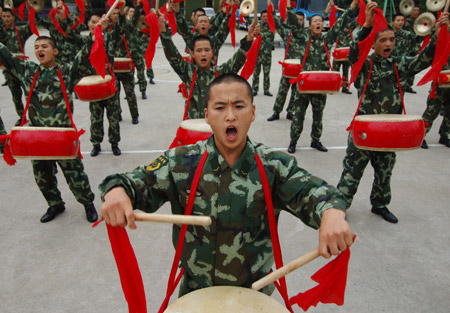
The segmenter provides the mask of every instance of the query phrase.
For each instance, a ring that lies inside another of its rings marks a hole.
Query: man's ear
[[[55,56],[58,55],[59,51],[58,48],[54,48],[54,54]]]
[[[207,124],[209,124],[208,113],[208,109],[207,105],[204,109],[205,116],[205,120]]]

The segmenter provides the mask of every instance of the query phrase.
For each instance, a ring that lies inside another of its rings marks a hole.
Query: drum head
[[[180,127],[187,130],[195,131],[199,132],[212,133],[212,130],[209,124],[206,123],[205,119],[189,119],[181,122]]]
[[[105,75],[105,78],[99,75],[89,75],[91,76],[86,76],[84,77],[79,81],[77,85],[82,86],[91,86],[96,85],[107,82],[112,80],[112,79],[111,75]]]
[[[300,65],[301,63],[300,64],[300,59],[287,59],[283,62],[289,64]]]
[[[263,293],[246,288],[226,286],[216,286],[197,290],[186,295],[178,299],[174,302],[166,309],[165,313],[236,313],[240,312],[251,313],[284,313],[289,312],[284,306],[273,298]]]
[[[422,117],[418,115],[393,114],[392,114],[370,114],[366,115],[359,115],[355,117],[355,121],[370,122],[404,122],[422,120]]]
[[[131,59],[129,58],[119,57],[115,57],[114,60],[114,62],[131,62]]]

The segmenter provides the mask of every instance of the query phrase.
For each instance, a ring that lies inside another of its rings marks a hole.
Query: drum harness
[[[262,161],[255,151],[255,158],[260,176],[264,193],[268,213],[268,217],[275,264],[277,269],[283,266],[282,256],[278,233],[276,220],[271,193],[269,182]],[[181,268],[180,273],[176,276],[178,265],[180,261],[188,225],[183,223],[179,236],[175,254],[169,278],[166,292],[166,296],[158,312],[161,313],[167,308],[170,298],[180,281],[185,269]],[[205,150],[200,160],[194,175],[185,211],[185,215],[191,215],[199,180],[208,156],[208,152]],[[279,283],[275,282],[275,285],[280,293],[289,311],[293,313],[289,300],[285,278],[283,277],[279,279]]]
[[[364,95],[370,79],[373,67],[373,60],[371,55],[370,62],[370,67],[369,72],[361,97],[360,97],[358,106],[350,124],[347,128],[346,130],[349,131],[352,129],[353,123],[355,119],[358,114]],[[404,99],[400,82],[400,80],[397,68],[395,64],[393,64],[395,71],[398,84],[402,103],[403,112],[406,116],[406,111],[404,101]]]

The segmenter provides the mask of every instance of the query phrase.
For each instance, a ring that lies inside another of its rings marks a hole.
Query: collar
[[[376,54],[372,54],[372,58],[374,62],[382,63],[383,62],[393,63],[393,61],[392,56],[387,57],[389,58],[384,58]]]
[[[252,142],[247,137],[247,142],[245,147],[241,155],[238,160],[231,168],[238,175],[246,179],[250,170],[252,166],[255,161],[254,155],[256,150]],[[209,158],[208,157],[214,175],[218,176],[220,173],[230,167],[219,152],[214,142],[214,135],[211,136],[206,143],[206,148],[208,152]]]

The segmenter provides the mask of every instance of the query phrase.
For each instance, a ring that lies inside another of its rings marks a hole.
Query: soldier
[[[4,123],[3,122],[1,118],[1,115],[0,118],[0,135],[6,135],[7,133],[5,129]],[[4,149],[4,143],[1,143],[0,141],[0,151],[3,155]]]
[[[85,46],[77,55],[72,63],[58,66],[55,61],[58,50],[52,38],[42,36],[37,38],[34,45],[36,57],[40,64],[15,58],[4,45],[0,43],[0,62],[22,81],[26,89],[32,93],[28,117],[30,121],[30,126],[51,127],[71,127],[71,121],[66,107],[70,104],[71,111],[73,107],[71,94],[75,85],[81,78],[87,68],[89,61],[90,46]],[[86,217],[89,222],[95,222],[98,218],[93,202],[95,197],[90,187],[88,177],[84,171],[82,160],[78,156],[76,159],[60,160],[33,160],[32,163],[35,180],[49,206],[48,210],[41,218],[42,223],[49,222],[65,210],[64,202],[58,189],[56,176],[58,164],[63,173],[70,188],[78,202],[84,205],[86,213]],[[29,90],[36,76],[34,90]],[[65,103],[65,94],[66,92],[69,103]],[[63,81],[66,89],[61,91]]]
[[[15,19],[16,17],[13,11],[9,8],[4,8],[2,12],[2,18],[5,24],[5,28],[1,28],[0,35],[0,42],[4,44],[8,48],[11,53],[18,53],[25,54],[24,50],[26,41],[32,34],[29,24],[18,26],[15,25]],[[7,69],[3,71],[6,81],[11,92],[13,102],[15,106],[16,113],[18,114],[19,118],[15,124],[16,126],[20,125],[21,120],[24,110],[22,99],[21,81],[13,75]]]
[[[405,21],[404,30],[405,30],[412,33],[414,32],[414,24],[416,19],[420,14],[420,9],[418,6],[414,6],[412,13],[411,12],[410,16],[406,17]]]
[[[392,23],[395,33],[396,41],[395,46],[392,52],[392,56],[397,56],[404,55],[413,57],[417,55],[420,48],[420,44],[421,38],[414,33],[409,32],[404,30],[403,27],[405,23],[405,17],[399,13],[394,15],[394,18]],[[415,94],[418,93],[411,88],[414,82],[414,74],[406,80],[403,92]]]
[[[275,34],[270,30],[268,22],[267,11],[265,10],[261,12],[261,21],[260,26],[262,38],[261,45],[259,50],[255,68],[254,70],[252,87],[254,96],[257,95],[259,87],[259,76],[261,71],[261,67],[263,68],[263,72],[264,78],[263,83],[264,95],[269,96],[273,96],[270,92],[270,73],[272,58],[272,50],[275,50],[274,44],[274,40]]]
[[[247,136],[250,127],[255,118],[255,108],[251,88],[245,79],[235,74],[227,74],[215,80],[208,89],[205,116],[214,133],[207,141],[201,141],[194,145],[180,147],[167,151],[148,166],[142,166],[129,173],[110,175],[99,186],[103,202],[101,213],[108,224],[136,228],[134,209],[155,213],[165,202],[171,202],[172,214],[188,214],[187,199],[191,193],[198,194],[192,207],[192,215],[211,216],[212,226],[189,226],[187,237],[193,239],[185,241],[181,257],[181,266],[185,269],[180,286],[179,297],[196,289],[220,285],[238,286],[250,288],[252,283],[268,274],[274,262],[266,203],[260,175],[267,176],[273,200],[275,217],[283,211],[290,212],[310,227],[319,230],[319,250],[321,255],[328,259],[351,246],[353,234],[345,218],[345,201],[337,190],[318,177],[313,176],[298,166],[295,158],[261,144],[254,144]],[[197,190],[190,190],[193,176],[198,171],[200,175]],[[180,225],[173,225],[174,246],[180,232]],[[269,295],[275,290],[272,284],[261,291]],[[261,160],[265,170],[258,171],[257,160]],[[202,157],[206,159],[203,167],[200,163]]]
[[[299,57],[295,53],[300,49],[294,45],[297,43],[290,40],[294,34],[300,32],[304,25],[304,20],[305,16],[303,12],[300,11],[296,13],[298,23],[291,24],[287,18],[288,25],[286,27],[275,15],[274,17],[276,28],[284,43],[286,44],[285,59],[294,59]],[[294,109],[294,104],[296,88],[296,84],[291,84],[290,79],[282,75],[280,82],[278,91],[273,108],[273,114],[266,120],[269,121],[279,120],[279,116],[283,109],[289,89],[291,87],[291,95],[287,110],[287,119],[292,120]],[[288,10],[294,11],[288,4]],[[282,32],[281,28],[287,29]]]
[[[194,62],[191,63],[184,60],[173,43],[171,36],[171,31],[166,28],[162,14],[159,18],[160,24],[160,35],[165,54],[171,66],[185,84],[188,91],[192,90],[189,95],[189,98],[186,104],[188,107],[188,119],[204,118],[205,93],[208,86],[216,76],[231,72],[237,73],[245,63],[246,59],[246,53],[250,48],[253,40],[254,30],[254,25],[250,26],[246,38],[241,41],[241,46],[230,60],[220,66],[212,65],[213,51],[212,39],[204,35],[199,35],[193,39],[193,52]]]
[[[434,120],[439,116],[439,112],[444,112],[443,117],[439,131],[440,138],[439,143],[447,147],[450,147],[450,88],[441,88],[437,83],[438,82],[434,82],[430,90],[430,94],[427,99],[427,107],[424,112],[422,116],[426,126],[426,134],[430,131]],[[443,70],[450,70],[450,57],[446,66],[444,66]],[[425,139],[424,139],[421,147],[425,149],[429,149]],[[435,97],[431,97],[431,93],[435,87]],[[437,84],[436,86],[433,85]]]
[[[141,37],[142,32],[140,31],[139,27],[133,27],[133,20],[134,14],[138,14],[139,18],[144,17],[141,13],[139,7],[137,10],[133,7],[130,7],[126,15],[128,23],[131,23],[130,28],[130,40],[129,47],[131,55],[133,58],[133,62],[136,68],[137,72],[137,77],[138,81],[139,89],[141,93],[141,97],[143,100],[147,99],[146,90],[147,86],[147,82],[145,76],[145,51],[147,47],[148,43],[147,41],[147,46],[143,44]],[[134,43],[133,45],[130,43]]]
[[[372,114],[402,114],[402,103],[399,82],[405,80],[409,75],[417,73],[431,65],[433,58],[436,38],[434,36],[431,42],[420,54],[414,57],[400,56],[390,56],[395,44],[395,34],[392,29],[388,28],[378,33],[373,45],[374,49],[373,55],[364,62],[363,66],[356,79],[355,86],[358,91],[358,97],[363,98],[357,115]],[[348,145],[343,163],[343,171],[337,188],[345,195],[349,208],[365,168],[369,161],[374,169],[374,180],[370,197],[372,207],[371,212],[380,216],[388,222],[397,223],[398,219],[387,208],[391,199],[390,181],[396,158],[395,152],[385,152],[361,150],[355,147],[351,133],[348,137]],[[368,36],[373,22],[373,11],[377,6],[377,2],[370,2],[366,8],[366,21],[356,37],[351,43],[350,47],[349,60],[353,64],[360,58],[358,44]],[[443,14],[436,27],[448,20],[448,14]],[[364,86],[368,87],[363,95]],[[370,83],[366,83],[370,74]],[[396,73],[398,69],[398,77]]]

